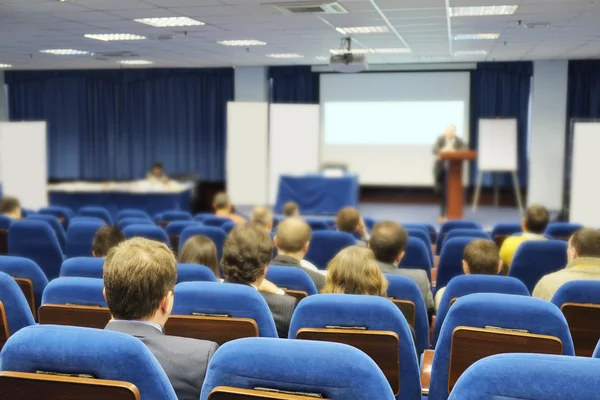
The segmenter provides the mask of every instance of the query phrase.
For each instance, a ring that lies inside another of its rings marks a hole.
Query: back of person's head
[[[524,231],[536,234],[543,234],[549,222],[550,215],[548,210],[544,206],[538,205],[533,205],[527,208],[523,221],[523,227]]]
[[[569,241],[569,260],[579,257],[585,257],[600,258],[600,232],[591,228],[584,228],[575,232],[571,237]]]
[[[203,235],[194,235],[187,240],[182,247],[181,252],[179,253],[177,261],[180,263],[189,264],[197,264],[204,265],[211,269],[216,277],[220,276],[218,257],[216,246],[211,239]]]
[[[3,198],[0,202],[0,213],[14,219],[21,219],[21,207],[20,203],[18,199],[14,197],[7,197],[9,196]]]
[[[484,239],[471,241],[464,249],[463,258],[463,267],[465,274],[474,274],[497,275],[501,269],[501,264],[498,247],[494,242]]]
[[[356,232],[359,227],[361,219],[360,214],[356,208],[352,207],[345,207],[338,212],[336,219],[336,226],[338,231],[352,233]]]
[[[307,252],[309,243],[312,235],[312,230],[306,221],[298,217],[291,217],[283,220],[278,224],[274,240],[276,246],[280,253],[294,254]]]
[[[250,222],[262,226],[268,233],[273,229],[273,214],[271,210],[267,207],[263,206],[258,206],[253,209]]]
[[[111,313],[114,318],[124,320],[144,320],[152,318],[160,309],[165,316],[171,313],[173,302],[173,292],[177,279],[177,271],[176,260],[172,252],[165,244],[143,238],[132,238],[111,249],[106,257],[103,274],[106,300]]]
[[[370,249],[351,246],[340,251],[331,261],[328,265],[327,270],[326,284],[321,293],[331,293],[386,296],[388,283],[380,270],[374,255]]]
[[[292,201],[288,201],[290,202],[285,203],[283,207],[283,214],[288,217],[296,217],[300,215],[299,207],[298,204]]]
[[[93,239],[92,248],[93,255],[96,257],[106,257],[110,249],[117,245],[125,240],[125,238],[123,234],[118,227],[114,226],[104,226],[99,229],[96,233]]]
[[[398,263],[404,255],[405,248],[408,241],[408,232],[399,224],[392,221],[380,221],[372,229],[369,243],[369,247],[373,252],[377,261],[391,264]]]
[[[213,200],[213,206],[216,211],[223,210],[229,210],[231,207],[231,203],[228,195],[224,192],[221,192],[216,194]]]
[[[222,265],[226,281],[234,283],[255,284],[259,284],[263,280],[266,273],[266,269],[272,257],[273,247],[270,236],[262,227],[251,224],[243,224],[237,226],[231,231],[226,240],[223,248]]]
[[[161,172],[164,168],[163,164],[159,162],[154,162],[152,166],[152,169],[155,170],[161,170]]]

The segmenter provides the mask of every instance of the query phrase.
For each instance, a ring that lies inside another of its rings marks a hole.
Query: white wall
[[[268,67],[236,67],[234,71],[234,99],[238,102],[268,102],[269,86],[267,76]]]
[[[0,70],[0,121],[4,121],[8,120],[8,105],[6,99],[5,87],[4,72]]]
[[[567,103],[568,67],[568,60],[554,60],[550,61],[534,61],[534,67],[531,112],[528,204],[541,204],[552,210],[559,210],[562,205],[564,169],[564,155]]]

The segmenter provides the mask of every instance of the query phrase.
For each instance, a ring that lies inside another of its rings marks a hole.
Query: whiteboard
[[[517,149],[517,119],[479,119],[478,142],[478,167],[479,171],[509,171],[513,172],[517,171],[518,166]]]
[[[575,122],[574,129],[571,180],[570,213],[569,212],[570,221],[594,228],[600,228],[600,209],[598,206],[598,193],[600,193],[600,185],[597,177],[598,173],[597,161],[598,155],[598,148],[600,148],[600,123],[596,122]],[[547,176],[547,179],[553,179],[554,177]]]

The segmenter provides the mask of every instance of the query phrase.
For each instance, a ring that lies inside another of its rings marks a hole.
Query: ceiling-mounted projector
[[[366,70],[368,66],[365,55],[361,54],[353,54],[351,47],[351,38],[343,38],[342,47],[340,54],[332,55],[330,59],[330,68],[334,71],[344,73],[357,73]]]

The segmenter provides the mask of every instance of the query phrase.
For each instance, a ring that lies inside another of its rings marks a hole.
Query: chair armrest
[[[434,348],[433,343],[434,330],[436,319],[436,315],[433,315],[431,319],[431,322],[429,326],[429,337],[430,343]]]
[[[434,353],[434,350],[425,350],[423,354],[421,365],[421,376],[422,394],[427,397],[429,393],[430,382],[431,376],[431,370]]]

